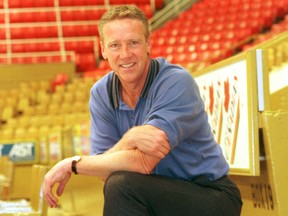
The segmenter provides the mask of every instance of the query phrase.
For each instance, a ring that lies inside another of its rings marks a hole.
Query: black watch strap
[[[77,170],[76,165],[78,161],[74,160],[72,162],[72,172],[75,172],[73,173],[78,174]]]
[[[76,166],[79,161],[81,160],[81,156],[75,156],[72,158],[72,162],[71,167],[73,173],[78,174]]]

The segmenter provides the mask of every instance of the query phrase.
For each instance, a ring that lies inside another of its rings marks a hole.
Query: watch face
[[[81,160],[81,156],[75,156],[71,159],[74,161],[78,161],[77,162]]]

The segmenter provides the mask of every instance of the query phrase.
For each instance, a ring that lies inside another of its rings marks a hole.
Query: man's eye
[[[138,41],[131,41],[130,44],[130,46],[136,46],[141,43]]]
[[[119,49],[120,45],[116,43],[115,44],[111,44],[110,47],[111,49],[116,50],[114,49]]]

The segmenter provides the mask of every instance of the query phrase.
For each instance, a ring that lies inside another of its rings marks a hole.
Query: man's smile
[[[133,67],[136,63],[129,63],[127,64],[121,64],[120,66],[124,68],[129,68]]]

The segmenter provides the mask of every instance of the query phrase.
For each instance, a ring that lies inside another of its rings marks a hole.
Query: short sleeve
[[[159,128],[165,131],[170,141],[171,148],[175,147],[181,141],[193,137],[193,134],[197,132],[198,135],[203,126],[202,122],[205,121],[205,114],[203,102],[200,96],[197,84],[191,75],[186,71],[184,69],[171,67],[173,68],[168,69],[163,78],[157,82],[155,82],[155,90],[150,94],[151,108],[144,124],[149,124]]]

